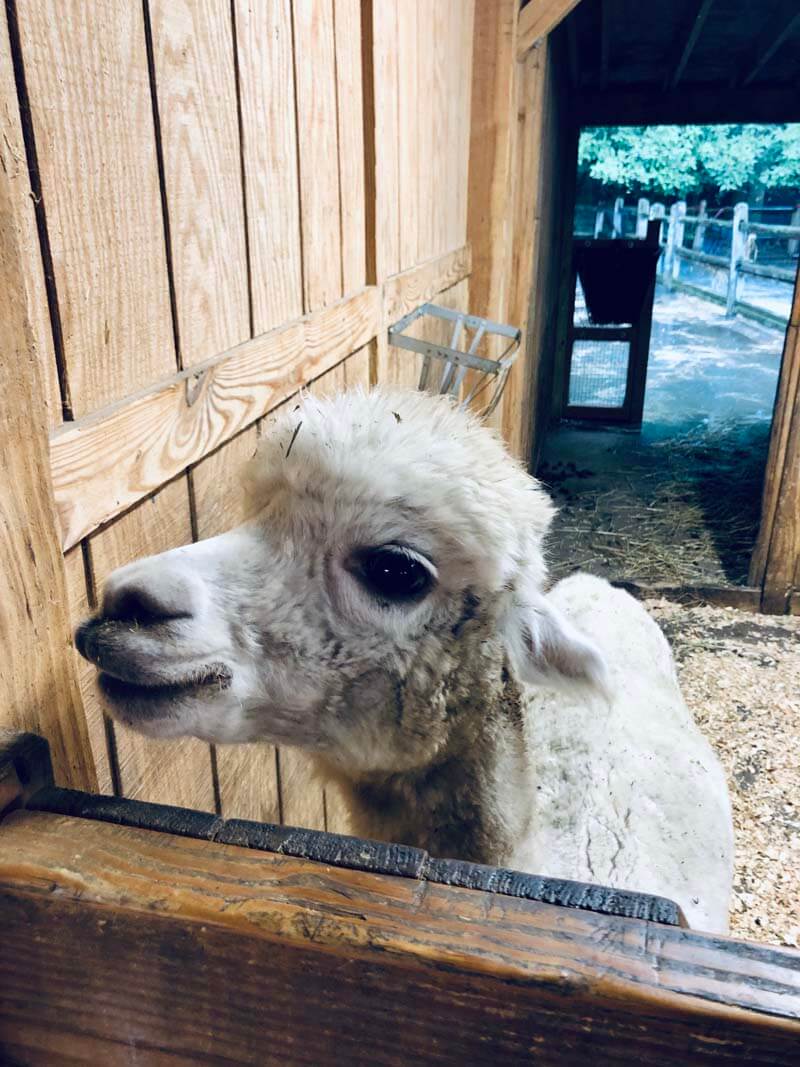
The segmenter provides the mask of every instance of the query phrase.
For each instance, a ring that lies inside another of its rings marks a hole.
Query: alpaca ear
[[[543,597],[537,596],[534,602],[514,605],[506,637],[512,664],[520,680],[528,684],[569,691],[591,689],[608,696],[609,692],[608,668],[602,654],[595,644],[580,633],[568,619]]]

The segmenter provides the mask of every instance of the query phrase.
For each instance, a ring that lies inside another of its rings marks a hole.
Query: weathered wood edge
[[[760,612],[761,596],[761,589],[750,586],[724,586],[700,584],[677,585],[669,583],[656,583],[641,581],[634,579],[614,579],[610,584],[627,592],[638,599],[657,599],[661,598],[688,606],[709,606],[731,607],[754,613]]]
[[[523,60],[535,43],[555,29],[559,24],[578,4],[580,0],[532,0],[519,12],[516,51],[517,61]]]
[[[665,898],[563,879],[544,877],[458,860],[432,858],[426,851],[401,844],[377,842],[346,835],[239,819],[227,819],[207,812],[55,787],[46,740],[31,734],[7,735],[6,743],[0,746],[0,781],[3,768],[10,765],[22,787],[12,799],[12,806],[121,825],[244,847],[342,867],[473,889],[616,916],[642,919],[673,926],[686,926],[680,907]]]
[[[433,858],[423,850],[400,844],[385,843],[321,831],[223,817],[188,809],[47,786],[27,801],[27,809],[99,821],[264,851],[350,869],[472,889],[620,917],[635,918],[672,926],[686,926],[680,907],[665,898],[563,879],[544,877],[457,860]]]

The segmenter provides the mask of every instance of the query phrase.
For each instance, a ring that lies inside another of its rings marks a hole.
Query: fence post
[[[663,282],[667,289],[672,289],[675,235],[677,223],[677,215],[678,207],[677,203],[672,205],[670,209],[668,226],[663,261]]]
[[[615,239],[621,237],[623,233],[623,219],[624,197],[619,197],[614,201],[613,218],[613,230],[612,235]]]
[[[672,205],[670,212],[670,224],[668,238],[668,255],[669,263],[667,267],[667,257],[665,257],[665,273],[669,276],[668,285],[671,289],[673,281],[679,280],[680,266],[679,250],[683,245],[685,226],[684,219],[686,212],[686,201],[679,201]]]
[[[703,250],[704,239],[706,228],[705,224],[701,221],[698,221],[695,228],[693,240],[693,249],[699,251]],[[701,200],[697,212],[699,220],[705,220],[707,217],[707,204],[706,200]]]
[[[747,203],[737,203],[734,208],[733,219],[726,306],[726,318],[734,317],[736,313],[736,303],[740,296],[741,278],[739,269],[744,253],[747,235],[748,209]]]
[[[636,234],[637,239],[645,239],[647,235],[647,226],[650,215],[650,203],[648,199],[644,198],[638,199],[637,211]]]
[[[787,245],[789,254],[791,257],[797,255],[800,248],[800,241],[796,238],[790,238]],[[791,217],[790,225],[794,227],[800,227],[800,204],[798,204]]]
[[[597,210],[595,218],[594,237],[596,239],[600,237],[602,233],[604,225],[604,210]]]
[[[663,203],[658,202],[651,204],[650,213],[650,220],[661,220],[660,242],[662,247],[662,252],[657,265],[657,274],[663,278],[664,272],[664,253],[663,249],[666,240],[665,207]]]

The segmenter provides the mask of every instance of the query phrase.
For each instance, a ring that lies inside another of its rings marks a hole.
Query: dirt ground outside
[[[556,577],[580,568],[609,578],[678,584],[746,585],[750,557],[758,531],[764,470],[783,341],[782,331],[739,318],[727,320],[719,306],[659,287],[656,296],[643,425],[640,431],[594,424],[560,424],[549,433],[538,473],[560,508],[551,539],[551,566]]]
[[[646,607],[661,627],[673,648],[683,695],[698,724],[715,749],[727,774],[733,807],[736,847],[734,889],[731,914],[732,936],[800,948],[800,618],[759,616],[729,608],[688,608],[662,600],[646,602]]]

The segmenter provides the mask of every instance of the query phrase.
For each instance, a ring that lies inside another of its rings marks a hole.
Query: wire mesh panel
[[[602,408],[607,409],[620,408],[625,404],[628,373],[630,342],[621,340],[584,340],[576,339],[573,343],[569,382],[568,405],[572,407]]]

